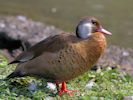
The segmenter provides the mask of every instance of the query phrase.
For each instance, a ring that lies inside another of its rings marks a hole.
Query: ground
[[[102,69],[98,69],[95,71],[89,71],[83,75],[80,76],[75,79],[72,80],[67,83],[69,89],[74,89],[80,91],[77,93],[75,93],[73,97],[67,96],[69,95],[64,95],[61,97],[56,94],[56,90],[53,90],[48,87],[46,81],[43,79],[38,79],[30,77],[18,78],[16,78],[8,80],[4,80],[6,76],[10,74],[14,69],[16,65],[7,65],[8,63],[7,59],[5,57],[1,56],[0,57],[0,82],[1,80],[0,89],[0,100],[45,100],[115,100],[113,99],[120,100],[126,96],[132,96],[133,94],[133,81],[131,77],[126,73],[124,72],[120,72],[117,68],[113,69],[107,66],[106,68]],[[30,88],[29,86],[34,83],[34,88]]]

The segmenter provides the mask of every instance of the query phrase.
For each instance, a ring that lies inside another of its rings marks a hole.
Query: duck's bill
[[[102,27],[99,31],[103,33],[108,35],[112,35],[112,33],[103,28]]]

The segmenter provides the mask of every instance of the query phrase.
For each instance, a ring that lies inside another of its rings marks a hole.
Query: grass
[[[120,100],[125,96],[132,96],[133,94],[133,81],[131,77],[127,74],[123,72],[121,72],[116,69],[112,69],[108,68],[108,67],[104,69],[100,69],[96,71],[89,71],[83,75],[76,78],[68,82],[68,84],[67,84],[69,89],[74,89],[80,91],[77,93],[75,93],[73,97],[67,96],[69,95],[64,95],[61,97],[55,94],[56,90],[52,90],[46,86],[46,81],[42,79],[37,79],[30,77],[16,78],[8,80],[2,80],[15,69],[15,65],[8,65],[7,67],[7,59],[2,56],[0,56],[0,100],[52,100],[50,99],[59,100]],[[37,88],[37,89],[32,91],[28,89],[29,83],[30,85],[33,81],[36,84]],[[95,80],[93,85],[92,88],[88,89],[85,87],[87,83],[90,83],[90,80]]]

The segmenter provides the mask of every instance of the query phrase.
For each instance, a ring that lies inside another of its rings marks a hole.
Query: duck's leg
[[[68,90],[66,84],[66,82],[62,82],[62,86],[60,90],[59,89],[58,93],[61,97],[64,93],[70,94],[68,95],[73,96],[73,93],[78,91],[76,90]],[[57,87],[57,89],[58,89],[58,88]]]

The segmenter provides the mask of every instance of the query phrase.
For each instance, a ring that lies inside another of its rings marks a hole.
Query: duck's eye
[[[97,25],[97,22],[93,20],[92,19],[92,24],[95,25]]]

